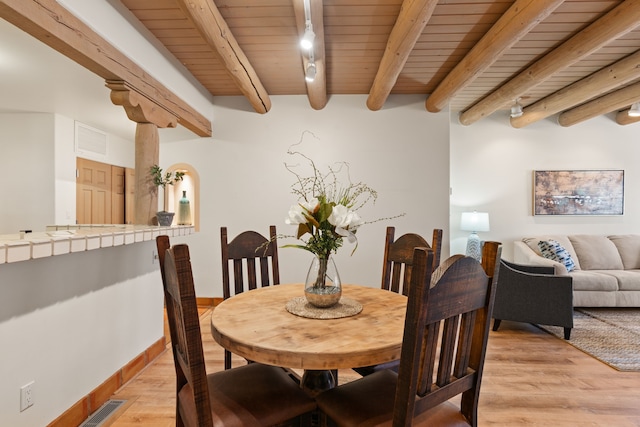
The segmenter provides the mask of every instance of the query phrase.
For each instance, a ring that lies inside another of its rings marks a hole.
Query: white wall
[[[294,235],[295,227],[284,224],[289,207],[298,201],[290,189],[296,178],[284,168],[284,163],[300,163],[299,159],[286,155],[288,148],[298,142],[305,131],[311,131],[318,139],[308,134],[298,149],[307,154],[323,169],[330,163],[344,161],[349,163],[352,180],[363,182],[379,192],[376,205],[368,205],[359,212],[364,219],[370,221],[405,213],[404,217],[364,225],[357,233],[359,244],[355,254],[350,255],[353,246],[347,243],[340,249],[336,261],[343,282],[363,284],[374,287],[380,286],[385,228],[390,225],[396,226],[397,233],[418,232],[430,240],[433,228],[444,228],[445,234],[444,255],[448,254],[449,176],[448,113],[427,114],[424,109],[424,96],[392,96],[382,111],[372,112],[365,107],[366,96],[332,96],[327,106],[319,112],[311,109],[305,96],[271,96],[273,108],[264,116],[249,110],[244,98],[216,98],[214,109],[213,138],[161,144],[160,157],[161,165],[164,169],[175,163],[189,163],[199,172],[201,183],[200,232],[187,238],[190,245],[198,296],[222,297],[219,228],[227,225],[231,237],[249,228],[267,235],[269,225],[276,225],[280,234]],[[281,248],[281,282],[303,282],[311,260],[309,252],[291,248]],[[285,239],[279,244],[296,243],[296,239]]]
[[[73,119],[57,114],[54,117],[55,124],[54,133],[54,170],[55,182],[54,187],[55,191],[54,210],[54,218],[46,224],[52,224],[67,225],[76,223],[76,161],[75,146],[74,142],[75,138],[75,127]],[[42,227],[36,230],[43,230]]]
[[[74,120],[59,114],[35,113],[0,113],[0,126],[2,133],[0,140],[0,168],[3,172],[3,176],[8,177],[0,188],[0,199],[2,203],[0,214],[0,234],[17,234],[19,230],[28,229],[35,231],[44,231],[47,225],[76,224],[76,180],[75,124]],[[135,167],[135,148],[134,143],[113,135],[107,135],[107,154],[103,156],[86,154],[81,157],[101,162],[126,167]]]
[[[54,215],[54,165],[53,161],[54,147],[54,120],[51,114],[7,114],[0,114],[0,128],[2,132],[0,139],[0,169],[4,178],[0,190],[1,211],[0,216],[0,234],[17,233],[23,229],[43,230],[46,225],[52,222]]]
[[[638,163],[640,156],[640,125],[619,126],[611,116],[601,116],[568,128],[561,127],[551,118],[520,129],[510,127],[507,112],[501,112],[465,128],[453,116],[451,126],[451,183],[452,187],[451,210],[451,246],[453,252],[464,252],[467,233],[459,230],[460,213],[469,210],[485,211],[490,213],[491,231],[479,234],[481,239],[503,241],[505,258],[512,259],[513,241],[528,236],[545,233],[608,234],[640,233],[640,223],[637,219],[640,214]],[[532,216],[533,170],[563,170],[567,169],[625,169],[625,203],[623,216]]]
[[[158,266],[151,261],[154,242],[145,242],[136,244],[0,265],[0,341],[3,345],[0,360],[0,425],[18,427],[45,426],[148,347],[163,336],[163,297]],[[20,387],[34,380],[34,406],[19,413]]]
[[[153,242],[146,242],[133,245],[0,265],[0,340],[3,344],[0,361],[0,426],[45,426],[100,384],[111,375],[163,336],[163,298],[158,266],[152,263]],[[15,234],[20,229],[44,230],[47,225],[75,223],[75,182],[74,120],[56,114],[0,114],[0,127],[3,131],[0,143],[0,167],[8,178],[0,190],[0,233]],[[97,161],[134,167],[134,143],[108,134],[106,156],[92,158]],[[35,380],[33,389],[35,405],[23,412],[19,411],[20,387]]]

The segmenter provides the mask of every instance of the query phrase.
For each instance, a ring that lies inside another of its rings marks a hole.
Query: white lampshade
[[[481,232],[486,232],[490,230],[489,223],[489,217],[488,213],[484,212],[477,212],[463,212],[461,218],[460,229],[464,231]]]

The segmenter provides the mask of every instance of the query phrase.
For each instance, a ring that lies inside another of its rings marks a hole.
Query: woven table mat
[[[291,299],[287,302],[286,307],[287,311],[295,315],[302,317],[314,319],[335,319],[353,316],[361,312],[363,308],[362,304],[353,299],[343,296],[338,303],[331,307],[323,308],[315,307],[308,302],[304,296]]]

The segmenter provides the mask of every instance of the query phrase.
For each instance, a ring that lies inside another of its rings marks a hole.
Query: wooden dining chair
[[[165,304],[169,299],[170,295],[167,295],[167,289],[165,271],[165,260],[166,252],[170,247],[170,241],[169,236],[165,235],[160,235],[156,237],[156,246],[160,269],[161,277],[163,285]],[[170,327],[170,337],[171,341],[175,341],[178,338],[174,336],[174,330]],[[170,317],[174,314],[168,310],[165,305],[166,316],[167,314],[167,320],[171,323]],[[175,352],[174,357],[175,359]]]
[[[399,371],[383,370],[327,391],[316,397],[319,409],[340,427],[370,425],[395,427],[417,425],[449,426],[454,425],[477,425],[478,404],[496,284],[498,280],[498,268],[494,265],[494,275],[492,280],[475,258],[455,255],[446,260],[432,273],[433,255],[429,249],[416,248],[414,252],[412,277],[409,292]],[[461,393],[460,406],[448,401]],[[496,260],[500,258],[501,248],[497,249]]]
[[[414,233],[408,233],[401,236],[396,240],[394,239],[395,233],[395,227],[389,226],[386,231],[385,245],[383,263],[382,281],[381,288],[387,290],[408,295],[408,287],[411,275],[413,255],[413,251],[415,247],[422,247],[431,248],[434,254],[433,263],[434,268],[438,266],[440,262],[443,230],[439,229],[434,229],[431,244],[428,243],[424,237]]]
[[[256,231],[244,231],[228,242],[228,236],[227,227],[221,227],[221,245],[223,280],[223,295],[225,299],[248,290],[266,286],[280,284],[276,227],[271,225],[268,239]],[[233,287],[231,284],[233,279]]]
[[[433,253],[433,268],[438,267],[440,260],[441,249],[442,243],[442,229],[433,229],[432,242],[430,246],[425,238],[415,233],[407,233],[395,240],[395,227],[389,226],[386,231],[385,245],[383,263],[382,281],[381,288],[406,295],[408,293],[413,261],[413,250],[417,247],[424,247],[432,249]],[[399,365],[399,359],[385,363],[371,366],[355,367],[353,370],[363,376],[369,375],[381,369],[391,369],[397,372]]]
[[[500,264],[501,248],[502,243],[495,241],[485,241],[482,246],[481,259],[480,263],[486,274],[491,278],[496,274],[496,269],[498,269]]]
[[[221,242],[223,289],[223,298],[227,299],[232,296],[249,290],[272,285],[280,284],[276,226],[270,226],[270,231],[268,239],[256,231],[243,231],[229,242],[227,227],[220,227]],[[231,352],[225,349],[225,369],[231,368]]]
[[[296,382],[281,368],[258,363],[254,363],[210,374],[206,373],[201,333],[188,246],[181,244],[164,251],[164,287],[177,383],[176,402],[176,425],[188,427],[260,426],[289,425],[293,426],[309,422],[311,413],[316,407],[314,400],[305,394]]]

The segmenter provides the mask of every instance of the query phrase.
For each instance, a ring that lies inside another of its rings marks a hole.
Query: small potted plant
[[[163,170],[157,165],[153,165],[150,169],[150,173],[154,184],[157,187],[162,187],[163,191],[163,210],[156,213],[159,226],[170,226],[176,213],[167,211],[166,185],[174,185],[175,182],[183,180],[184,173],[179,171],[173,172],[167,172],[163,174]]]

